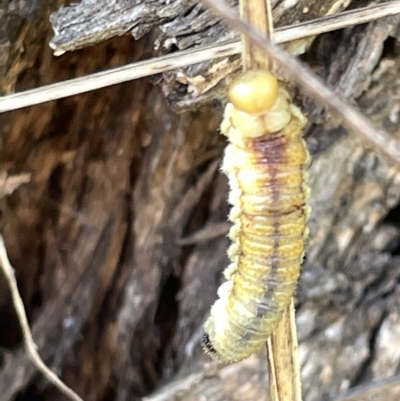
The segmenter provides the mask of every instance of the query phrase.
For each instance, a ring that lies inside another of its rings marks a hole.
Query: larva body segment
[[[232,206],[229,218],[233,223],[229,236],[232,241],[228,253],[231,263],[224,273],[227,280],[218,291],[219,298],[212,307],[210,315],[204,326],[205,332],[202,346],[211,356],[227,362],[242,360],[260,348],[277,326],[295,290],[304,253],[304,241],[307,234],[306,222],[309,211],[305,203],[309,193],[306,183],[307,174],[304,170],[309,162],[309,156],[302,135],[306,120],[298,108],[290,103],[288,93],[280,87],[273,75],[265,71],[249,71],[242,74],[232,82],[229,92],[230,103],[226,106],[220,131],[230,139],[225,153],[222,169],[229,179],[230,189],[229,202]]]

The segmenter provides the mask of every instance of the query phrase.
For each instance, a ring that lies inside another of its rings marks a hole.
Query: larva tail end
[[[209,334],[205,333],[203,335],[202,341],[202,345],[204,352],[212,358],[215,359],[220,359],[218,358],[218,354],[217,352],[213,346],[209,336]]]

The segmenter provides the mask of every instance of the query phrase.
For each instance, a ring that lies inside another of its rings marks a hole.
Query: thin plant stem
[[[200,0],[211,9],[227,23],[232,27],[249,38],[265,52],[266,56],[274,60],[294,78],[309,95],[330,109],[336,116],[340,118],[344,126],[358,135],[364,142],[368,146],[389,159],[396,164],[400,164],[400,144],[385,131],[376,129],[364,116],[347,102],[339,98],[332,90],[328,88],[304,65],[298,61],[289,54],[269,41],[269,40],[258,33],[235,12],[222,1],[217,2],[210,0]]]
[[[4,242],[2,235],[0,235],[0,269],[4,275],[10,291],[15,311],[20,324],[26,349],[28,356],[32,362],[43,375],[64,394],[73,401],[83,401],[83,399],[70,388],[53,372],[48,368],[41,358],[37,350],[37,346],[34,341],[32,335],[21,296],[19,292],[13,268],[10,263],[8,258]]]

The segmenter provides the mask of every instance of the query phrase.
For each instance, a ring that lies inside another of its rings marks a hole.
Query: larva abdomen
[[[279,87],[277,80],[267,71],[248,71],[234,80],[229,90],[229,100],[221,127],[222,133],[228,137],[230,142],[226,149],[222,169],[228,177],[231,189],[229,201],[233,206],[229,217],[233,224],[229,234],[232,241],[228,254],[232,262],[224,272],[227,281],[218,290],[219,298],[212,307],[210,315],[205,324],[204,348],[210,355],[227,362],[244,359],[261,347],[279,323],[284,310],[288,305],[295,289],[304,252],[304,240],[307,234],[306,221],[309,212],[306,205],[306,199],[309,191],[305,183],[306,175],[304,168],[308,163],[309,157],[301,132],[307,120],[296,107],[290,104],[287,92]]]

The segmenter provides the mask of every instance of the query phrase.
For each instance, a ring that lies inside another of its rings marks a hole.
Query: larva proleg
[[[258,70],[245,72],[237,77],[230,86],[228,94],[229,102],[226,107],[221,127],[222,133],[228,137],[229,143],[225,151],[222,170],[228,176],[230,187],[229,202],[232,206],[229,218],[233,224],[229,234],[232,243],[227,253],[231,261],[224,273],[227,280],[218,291],[218,297],[204,326],[203,347],[208,354],[227,363],[242,360],[260,348],[277,326],[295,290],[304,253],[304,242],[307,234],[306,223],[309,211],[306,205],[309,190],[305,182],[307,175],[304,171],[310,159],[301,133],[307,121],[298,108],[290,103],[289,96],[270,72]]]

